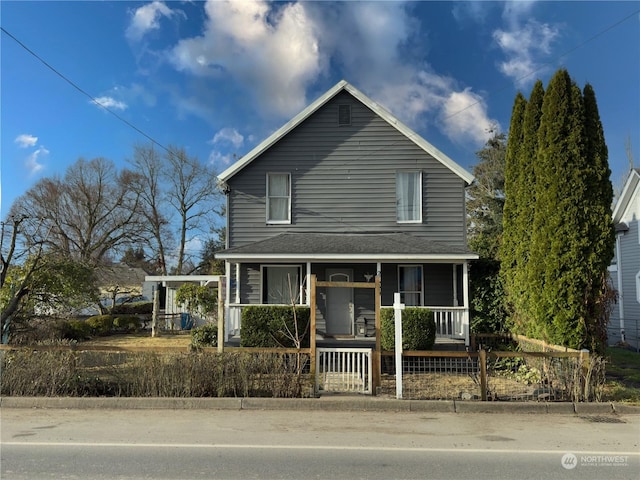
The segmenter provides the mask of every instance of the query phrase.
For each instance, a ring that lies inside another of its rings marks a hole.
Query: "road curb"
[[[324,411],[382,411],[475,414],[479,413],[516,414],[604,415],[609,414],[632,415],[640,415],[640,406],[616,403],[524,402],[492,402],[441,400],[404,400],[374,397],[350,396],[336,396],[314,398],[176,398],[156,397],[150,398],[116,397],[0,397],[0,408],[85,409],[158,409],[189,410],[199,409],[218,410],[257,410]]]

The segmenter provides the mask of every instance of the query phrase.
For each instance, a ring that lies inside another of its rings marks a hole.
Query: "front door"
[[[353,335],[353,288],[345,287],[327,287],[327,302],[326,327],[327,335]],[[328,281],[333,282],[351,282],[353,277],[353,270],[349,269],[327,269],[326,273]]]

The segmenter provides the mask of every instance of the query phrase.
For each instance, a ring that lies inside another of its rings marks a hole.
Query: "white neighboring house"
[[[636,349],[640,349],[640,168],[634,168],[630,173],[613,213],[613,219],[616,231],[615,256],[609,268],[614,287],[618,292],[618,301],[613,311],[608,329],[609,343],[626,342]]]
[[[195,312],[187,312],[184,306],[176,302],[176,294],[181,285],[188,283],[192,283],[203,286],[218,287],[221,276],[217,275],[158,275],[158,276],[145,276],[145,284],[150,285],[151,299],[153,300],[156,290],[160,291],[160,312],[164,315],[165,323],[165,328],[174,330],[190,329],[204,324],[208,321]]]

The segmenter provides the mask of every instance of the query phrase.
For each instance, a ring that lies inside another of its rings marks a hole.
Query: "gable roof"
[[[415,144],[464,180],[467,184],[471,184],[474,178],[469,172],[428,142],[415,132],[396,118],[387,110],[372,100],[346,81],[342,80],[266,139],[243,157],[220,174],[218,178],[220,182],[225,182],[248,165],[256,158],[266,151],[339,93],[345,90],[373,111],[381,118],[404,135]]]
[[[425,261],[478,259],[478,255],[463,247],[440,243],[403,233],[357,233],[345,234],[323,233],[284,233],[274,237],[214,254],[216,258],[244,262],[251,261],[282,260],[295,261],[310,261],[348,260],[352,262],[372,262],[384,260],[391,261],[401,261],[416,260]]]
[[[113,285],[130,286],[141,286],[144,281],[147,274],[142,268],[136,267],[131,267],[125,264],[112,264],[114,265],[105,266],[98,268],[95,273],[98,286],[104,287]]]
[[[640,182],[640,168],[632,168],[625,183],[622,193],[615,206],[613,213],[613,222],[618,223],[621,221],[630,203],[633,199],[634,193]]]

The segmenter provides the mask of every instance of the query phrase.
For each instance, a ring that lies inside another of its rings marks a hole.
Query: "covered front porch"
[[[446,245],[406,234],[283,234],[266,240],[224,251],[217,255],[226,262],[225,315],[225,342],[240,338],[242,311],[248,305],[299,305],[315,308],[316,338],[319,342],[351,342],[368,343],[376,339],[376,309],[374,292],[367,285],[372,286],[378,276],[380,280],[380,308],[392,307],[395,293],[400,292],[402,302],[407,306],[427,308],[434,312],[438,339],[449,339],[469,344],[469,313],[468,262],[478,256],[463,247]],[[309,288],[312,274],[318,280],[318,287],[313,301]]]
[[[469,309],[465,307],[436,307],[427,306],[421,307],[433,311],[436,325],[436,340],[434,350],[456,350],[463,346],[469,346]],[[329,347],[363,347],[375,345],[375,317],[373,316],[363,321],[357,320],[355,326],[355,334],[338,336],[328,335],[323,331],[316,329],[316,341],[318,345]],[[225,308],[225,344],[239,344],[241,328],[242,309],[249,305],[237,304],[232,304]],[[391,305],[383,305],[382,308],[391,308]]]

